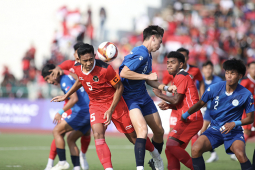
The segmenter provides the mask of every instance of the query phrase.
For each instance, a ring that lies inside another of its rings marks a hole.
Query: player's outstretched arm
[[[156,73],[152,73],[148,75],[144,74],[140,74],[130,70],[127,66],[124,66],[121,72],[120,71],[120,75],[123,79],[124,78],[132,80],[158,80],[157,75]]]
[[[199,81],[199,98],[201,99],[202,96],[205,91],[205,85],[203,80]]]
[[[201,109],[206,103],[202,100],[199,100],[197,103],[192,106],[189,110],[182,114],[181,120],[182,119],[184,122],[187,118],[187,117]]]
[[[162,110],[166,110],[170,109],[177,110],[176,106],[172,104],[167,103],[164,101],[162,101],[162,102],[158,104],[159,108]]]
[[[53,101],[54,102],[59,102],[63,101],[69,97],[81,87],[82,85],[79,80],[76,80],[76,81],[69,91],[64,95],[60,96],[57,96],[52,99],[51,102]]]
[[[174,96],[167,96],[163,94],[162,93],[160,90],[154,88],[153,91],[157,97],[161,98],[161,99],[170,103],[173,105],[175,105],[182,101],[183,100],[184,94],[177,93],[176,92]]]
[[[55,80],[58,76],[59,75],[63,75],[63,70],[58,66],[56,66],[53,70],[49,70],[51,71],[50,77],[51,75]]]
[[[175,85],[169,86],[165,86],[167,85],[162,84],[155,80],[146,80],[146,83],[151,86],[151,87],[156,88],[163,91],[167,91],[171,93],[175,93],[177,91],[177,87]]]

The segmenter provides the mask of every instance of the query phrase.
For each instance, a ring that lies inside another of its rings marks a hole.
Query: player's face
[[[55,85],[58,85],[59,83],[57,80],[52,77],[53,76],[47,75],[49,76],[44,77],[44,79],[47,83]]]
[[[87,72],[91,70],[93,67],[95,60],[95,55],[91,53],[88,53],[84,55],[81,55],[80,60],[80,62],[83,68],[83,71],[87,71]]]
[[[183,66],[183,63],[182,62],[180,63],[177,58],[168,58],[167,63],[167,69],[169,73],[170,74],[172,75],[176,75]]]
[[[162,36],[154,36],[153,34],[152,39],[152,43],[151,44],[152,48],[152,52],[154,52],[158,50],[159,49],[162,42]]]
[[[206,65],[208,66],[204,66],[202,69],[203,74],[205,77],[206,78],[211,77],[213,73],[213,67],[210,65]]]
[[[251,76],[251,77],[255,77],[255,63],[254,63],[250,64],[250,65],[248,69],[248,71]]]
[[[74,57],[76,62],[79,62],[79,57],[78,56],[77,49],[74,53]]]
[[[237,70],[226,70],[225,75],[226,80],[226,84],[230,86],[237,84],[240,78],[241,80],[242,76],[242,75],[237,72]]]

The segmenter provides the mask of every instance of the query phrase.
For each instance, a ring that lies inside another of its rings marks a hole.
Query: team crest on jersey
[[[98,82],[99,80],[100,79],[96,76],[94,76],[93,79],[94,82]]]
[[[239,102],[237,99],[234,99],[232,102],[233,107],[234,106],[238,106]]]
[[[251,95],[250,98],[253,99],[253,95]]]
[[[194,77],[194,76],[190,74],[191,79],[195,78]]]

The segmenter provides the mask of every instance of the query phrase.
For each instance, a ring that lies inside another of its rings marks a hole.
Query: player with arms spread
[[[95,141],[96,149],[99,159],[103,166],[105,170],[112,170],[111,154],[109,149],[105,141],[105,130],[112,120],[119,132],[124,133],[131,143],[135,143],[136,139],[136,134],[132,125],[129,115],[127,106],[122,96],[123,90],[123,86],[118,75],[111,66],[105,63],[100,60],[95,60],[94,47],[88,44],[84,44],[79,47],[78,52],[80,63],[77,63],[74,68],[78,78],[73,86],[68,93],[62,96],[58,96],[52,99],[54,101],[62,101],[69,97],[73,93],[83,86],[88,95],[90,99],[89,109],[90,111],[90,121]],[[160,154],[155,152],[156,150],[153,145],[147,137],[146,149],[152,152],[156,157]]]
[[[226,153],[230,154],[234,153],[240,163],[242,170],[253,170],[253,168],[245,153],[245,144],[242,127],[240,126],[250,124],[254,121],[254,102],[252,93],[248,90],[242,86],[238,84],[238,81],[245,75],[246,69],[245,65],[243,64],[241,60],[231,59],[233,60],[228,60],[223,63],[223,67],[225,71],[225,75],[226,81],[219,82],[214,84],[207,88],[201,99],[186,112],[182,116],[182,120],[184,121],[190,116],[201,108],[209,101],[211,101],[210,111],[211,121],[211,125],[198,139],[192,147],[192,158],[193,166],[195,170],[205,170],[205,165],[204,160],[202,154],[207,151],[214,149],[223,144],[225,147]],[[241,120],[244,109],[248,117]]]
[[[156,89],[153,89],[155,95],[164,100],[172,104],[167,104],[163,102],[159,105],[162,110],[170,109],[175,109],[181,118],[182,113],[186,112],[192,105],[199,101],[198,93],[195,85],[189,74],[182,69],[185,61],[184,57],[181,53],[172,51],[168,54],[167,69],[174,78],[172,83],[177,87],[177,91],[173,96],[169,96],[162,94],[160,90]],[[201,129],[203,124],[203,119],[202,114],[199,109],[197,112],[184,122],[178,119],[176,125],[171,132],[167,141],[166,145],[166,149],[165,151],[168,162],[168,170],[175,170],[180,169],[180,161],[187,167],[193,170],[192,161],[191,157],[185,150],[189,142],[194,135]]]

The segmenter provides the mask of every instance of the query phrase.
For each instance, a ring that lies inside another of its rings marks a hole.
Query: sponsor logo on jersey
[[[251,95],[250,98],[253,99],[253,95]]]
[[[177,130],[171,130],[175,133],[177,133]]]
[[[207,91],[210,91],[210,87],[208,87]]]
[[[219,96],[216,96],[215,100],[219,100]]]
[[[66,85],[66,83],[62,83],[62,86],[65,87]]]
[[[75,73],[74,69],[72,68],[70,68],[69,71],[73,73]]]
[[[129,125],[128,127],[127,125],[125,129],[127,130],[132,128],[132,125]]]
[[[99,80],[100,79],[96,76],[94,76],[93,79],[94,82],[98,82]]]
[[[140,56],[139,60],[143,60],[143,58],[144,57]]]
[[[238,106],[239,102],[237,99],[234,99],[232,102],[233,107],[234,106]]]
[[[79,80],[84,80],[83,77],[79,77]]]
[[[71,87],[69,86],[65,88],[65,91],[69,91],[67,90]]]
[[[243,139],[244,139],[242,135],[240,138]]]

